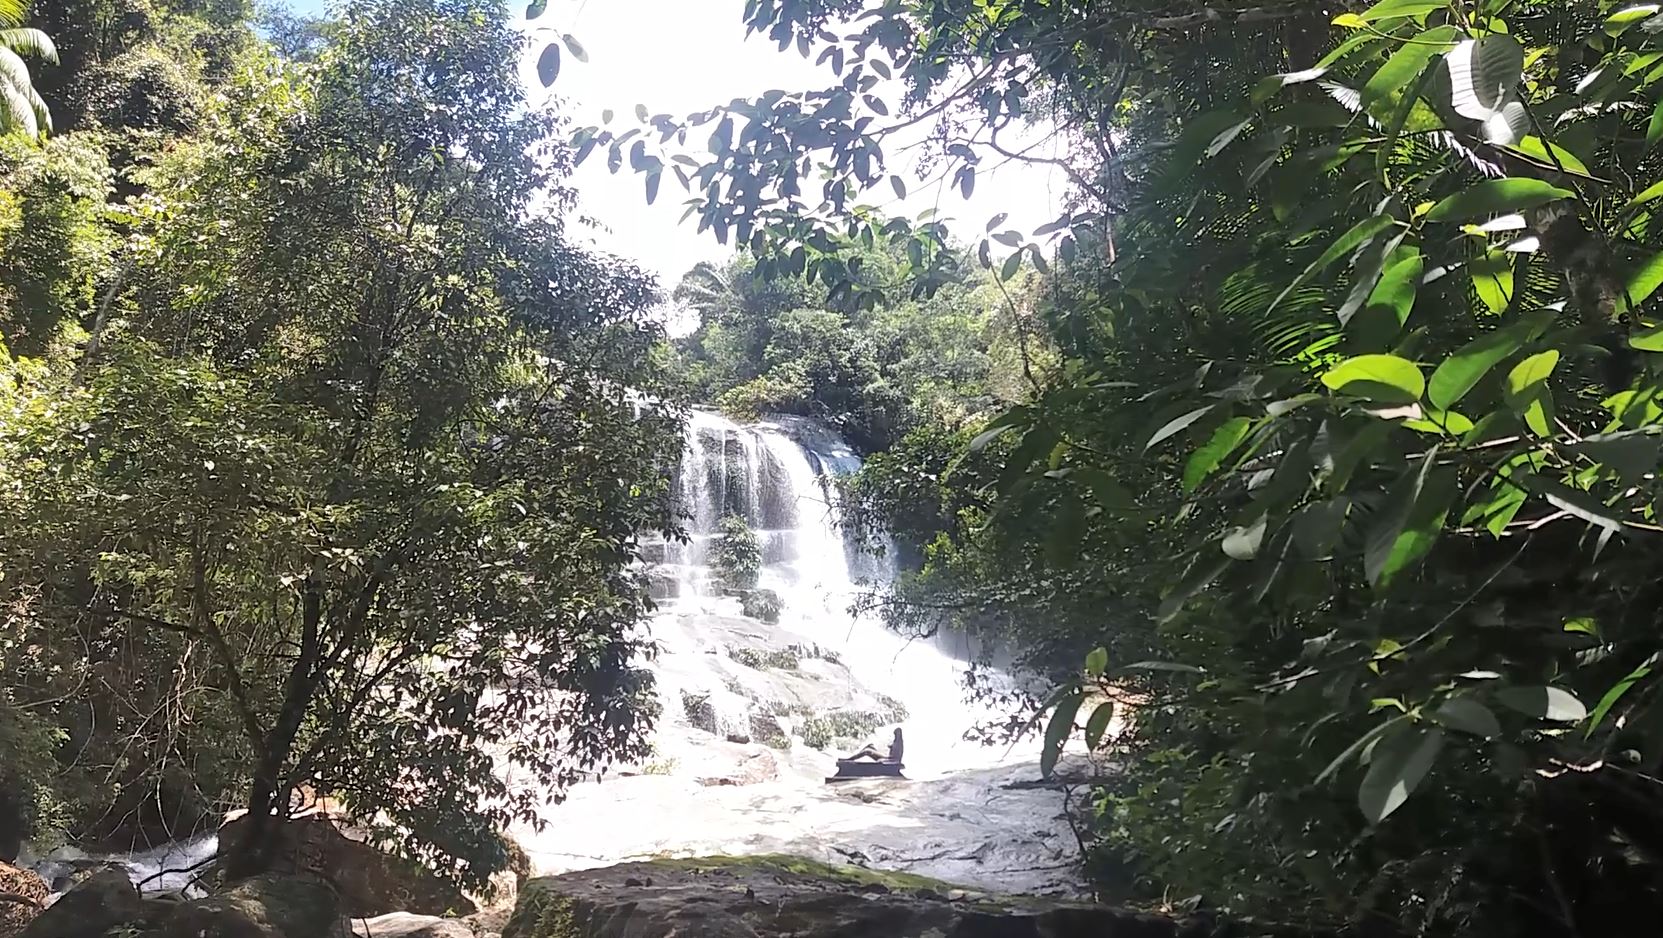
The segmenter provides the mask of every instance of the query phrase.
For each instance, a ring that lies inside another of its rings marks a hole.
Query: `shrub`
[[[736,515],[729,515],[722,520],[715,544],[712,566],[724,587],[737,590],[749,590],[755,587],[762,561],[760,543],[745,519]]]

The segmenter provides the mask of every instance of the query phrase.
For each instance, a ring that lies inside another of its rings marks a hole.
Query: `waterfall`
[[[797,417],[775,417],[744,425],[707,411],[694,411],[686,428],[686,452],[675,484],[690,542],[664,546],[662,572],[674,580],[674,590],[663,590],[664,611],[655,624],[659,629],[701,614],[740,615],[740,600],[724,595],[708,565],[723,517],[742,517],[758,537],[764,557],[758,587],[775,592],[783,602],[777,629],[835,654],[858,684],[904,704],[909,772],[924,776],[998,762],[1001,753],[962,741],[971,724],[992,714],[966,704],[962,681],[967,665],[928,640],[910,640],[889,630],[873,615],[853,615],[850,611],[862,590],[882,586],[892,574],[890,552],[876,556],[856,550],[843,526],[837,479],[859,470],[863,461],[838,435],[817,422]]]

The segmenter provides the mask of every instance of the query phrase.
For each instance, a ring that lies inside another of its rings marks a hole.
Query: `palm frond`
[[[21,24],[26,14],[26,10],[24,0],[0,0],[0,26],[10,27]]]
[[[31,55],[53,64],[58,63],[58,55],[55,45],[48,35],[39,29],[29,28],[9,28],[0,30],[0,47],[9,49],[21,54]]]
[[[8,77],[0,77],[0,133],[19,130],[30,136],[37,136],[39,132],[39,121],[35,103],[38,99],[30,85],[20,87]]]

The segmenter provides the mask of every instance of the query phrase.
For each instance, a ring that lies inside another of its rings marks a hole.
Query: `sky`
[[[683,115],[776,88],[799,90],[826,87],[837,80],[828,67],[816,67],[792,50],[783,52],[763,37],[746,38],[742,18],[744,0],[552,0],[535,25],[576,37],[588,53],[588,63],[566,56],[552,91],[575,126],[600,124],[602,110],[613,110],[616,130],[634,126],[636,104],[644,104],[650,112]],[[613,177],[598,155],[579,168],[572,182],[579,192],[579,213],[604,223],[579,232],[599,248],[635,260],[668,290],[697,262],[722,260],[730,254],[709,232],[698,234],[694,218],[680,224],[685,194],[673,177],[667,175],[655,205],[646,204],[643,179],[626,168]],[[941,182],[925,184],[905,164],[890,166],[908,180],[908,198],[898,205],[884,185],[885,211],[915,213],[936,206],[954,235],[968,241],[981,238],[986,220],[999,213],[1010,214],[1004,226],[1028,231],[1053,219],[1059,213],[1068,183],[1059,169],[1022,164],[980,166],[972,199],[967,202]],[[325,8],[325,0],[289,0],[295,12],[317,14]],[[531,79],[530,55],[523,75]],[[535,97],[546,93],[534,84]]]

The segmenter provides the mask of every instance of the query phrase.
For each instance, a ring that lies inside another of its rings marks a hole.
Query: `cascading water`
[[[689,540],[646,545],[660,610],[651,627],[661,652],[654,665],[664,708],[652,760],[617,777],[573,789],[566,804],[549,810],[545,832],[516,831],[536,866],[551,872],[603,865],[646,856],[788,852],[901,869],[1006,891],[1069,891],[1077,847],[1054,791],[1006,789],[1004,782],[1035,778],[1036,752],[983,747],[963,740],[966,729],[990,715],[965,702],[961,679],[967,667],[930,641],[911,641],[850,610],[865,582],[887,578],[889,559],[853,550],[841,528],[836,478],[858,470],[862,461],[835,433],[812,421],[783,416],[744,426],[702,410],[689,418],[686,451],[676,483]],[[724,517],[741,517],[758,539],[763,559],[756,588],[781,600],[777,624],[746,616],[743,598],[722,586],[711,565]],[[905,728],[907,779],[825,785],[837,754],[868,739],[883,744],[895,722]]]

